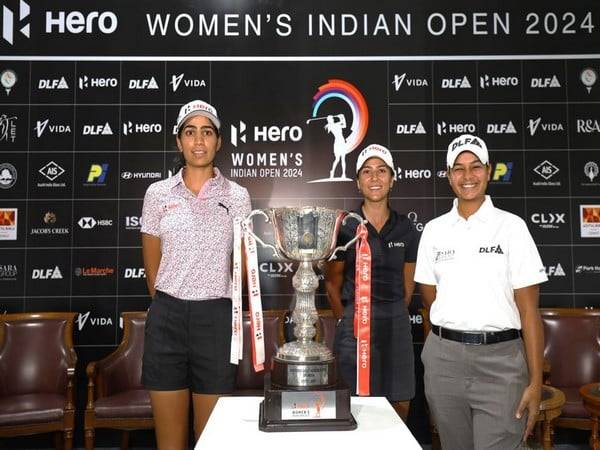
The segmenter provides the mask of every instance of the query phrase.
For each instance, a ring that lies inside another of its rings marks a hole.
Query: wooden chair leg
[[[86,428],[84,434],[85,446],[85,450],[93,450],[94,448],[95,433],[95,429],[93,428]]]
[[[128,450],[129,446],[129,431],[125,430],[123,432],[122,430],[121,446],[121,450]]]
[[[53,433],[53,436],[54,446],[56,450],[62,450],[64,445],[63,438],[63,432],[61,431],[57,431]]]
[[[71,430],[65,430],[64,435],[64,450],[72,450],[73,448],[73,431]]]

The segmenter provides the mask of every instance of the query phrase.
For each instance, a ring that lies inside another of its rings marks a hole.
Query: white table
[[[194,450],[241,448],[252,449],[301,447],[318,449],[323,448],[335,448],[344,450],[382,448],[387,444],[392,448],[407,450],[421,450],[422,448],[388,402],[384,397],[352,397],[351,404],[352,413],[358,424],[357,430],[347,431],[285,432],[263,432],[258,429],[259,404],[264,397],[221,397],[218,402]]]

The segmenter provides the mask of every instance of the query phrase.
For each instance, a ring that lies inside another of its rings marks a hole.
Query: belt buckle
[[[479,333],[463,332],[463,337],[462,341],[464,344],[473,345],[482,345],[486,343],[486,334],[484,333]]]

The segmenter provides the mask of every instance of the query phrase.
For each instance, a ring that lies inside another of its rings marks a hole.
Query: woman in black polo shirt
[[[419,236],[410,220],[389,207],[389,197],[396,175],[391,154],[387,148],[374,144],[362,149],[357,161],[357,186],[363,197],[362,205],[356,212],[367,219],[368,239],[372,257],[371,292],[371,326],[370,395],[386,397],[403,420],[407,419],[410,403],[415,391],[414,361],[411,328],[408,310],[414,288],[414,275]],[[328,264],[326,272],[326,287],[331,307],[338,321],[334,346],[340,374],[352,391],[356,391],[357,375],[356,341],[354,329],[355,266],[356,254],[355,247],[351,245],[345,253],[338,253],[338,259]],[[356,234],[356,223],[350,223],[341,228],[337,244],[344,245]]]

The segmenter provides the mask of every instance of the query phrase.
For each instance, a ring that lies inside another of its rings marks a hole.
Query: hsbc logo
[[[550,79],[549,77],[543,78],[532,78],[530,83],[531,88],[560,88],[561,84],[555,74]]]
[[[261,272],[266,274],[271,278],[286,278],[288,273],[293,273],[293,262],[265,262],[258,265]]]
[[[19,9],[18,16],[15,18],[16,12],[3,5],[3,10],[2,35],[3,39],[11,45],[13,45],[15,28],[19,28],[19,32],[23,35],[28,38],[30,37],[30,24],[23,21],[28,18],[30,14],[30,8],[29,4],[22,0],[19,0]]]
[[[566,274],[560,263],[556,263],[558,264],[550,266],[545,266],[546,271],[546,275],[550,277],[564,277],[567,275]]]
[[[545,132],[559,132],[564,131],[564,126],[560,123],[542,123],[542,117],[538,117],[535,119],[529,119],[528,128],[531,136],[534,136],[538,130]]]
[[[446,89],[460,89],[473,88],[466,75],[462,78],[443,78],[441,81],[441,88]]]
[[[404,73],[400,75],[395,74],[392,83],[396,92],[397,92],[404,83],[408,87],[427,87],[428,83],[426,79],[414,78],[406,78],[407,73]]]
[[[79,314],[76,320],[78,327],[79,331],[81,331],[89,320],[89,324],[92,326],[112,326],[113,324],[111,317],[90,317],[91,311],[87,311],[89,312]]]
[[[122,126],[123,134],[126,136],[134,134],[162,133],[162,124],[158,123],[151,123],[153,124],[145,123],[135,123],[135,124],[130,121],[123,123],[123,128]]]
[[[79,77],[78,81],[78,85],[80,90],[84,90],[90,88],[116,88],[118,85],[118,80],[115,78],[90,78],[86,75],[82,76],[84,77]]]
[[[481,89],[484,89],[492,87],[515,87],[519,85],[519,81],[517,77],[491,77],[486,74],[480,77],[480,85]]]
[[[97,226],[113,226],[113,221],[109,219],[101,219],[97,220],[92,217],[83,217],[77,222],[80,228],[85,229],[92,229]]]
[[[511,120],[507,123],[498,123],[500,124],[492,123],[488,124],[486,130],[488,134],[516,134],[517,132]]]
[[[177,75],[172,75],[170,83],[172,90],[172,92],[176,92],[179,88],[183,80],[183,86],[187,88],[195,88],[206,87],[206,82],[202,79],[184,79],[185,75],[186,74],[182,73]]]
[[[126,279],[139,279],[146,278],[145,272],[145,268],[125,268],[123,278]]]
[[[257,125],[253,127],[252,132],[253,142],[286,142],[290,141],[295,142],[299,142],[303,136],[302,128],[296,125],[292,126],[287,125],[283,126],[265,126]],[[240,142],[246,143],[247,139],[247,126],[245,122],[240,121],[238,126],[231,125],[230,139],[233,146],[237,147]]]
[[[565,224],[566,220],[565,217],[566,213],[533,213],[531,216],[532,223],[537,224],[540,228],[545,229],[558,229],[560,224]]]
[[[84,125],[82,131],[82,135],[100,136],[113,135],[113,132],[108,121],[103,125]]]
[[[37,121],[34,129],[36,132],[38,139],[42,136],[47,129],[49,133],[56,134],[60,134],[71,133],[71,129],[69,125],[57,124],[50,124],[48,119],[42,121]]]
[[[63,279],[62,273],[57,265],[53,268],[39,269],[33,269],[31,279],[34,280],[38,279],[43,280],[53,279],[54,280],[59,279]]]
[[[421,121],[416,124],[397,124],[396,129],[396,134],[426,134],[426,131]]]
[[[149,78],[151,79],[130,79],[129,81],[128,88],[131,90],[139,90],[156,89],[160,89],[154,77]]]
[[[577,133],[583,133],[587,134],[596,133],[600,133],[600,125],[598,121],[594,119],[578,119],[576,123],[577,129]]]
[[[60,89],[69,89],[69,86],[64,77],[59,78],[61,79],[40,79],[38,82],[38,89],[45,89],[49,90]]]
[[[473,134],[476,132],[476,128],[475,124],[471,123],[455,124],[457,123],[447,123],[443,120],[441,123],[437,123],[436,127],[438,135],[443,135],[449,133],[464,134],[466,133]]]

